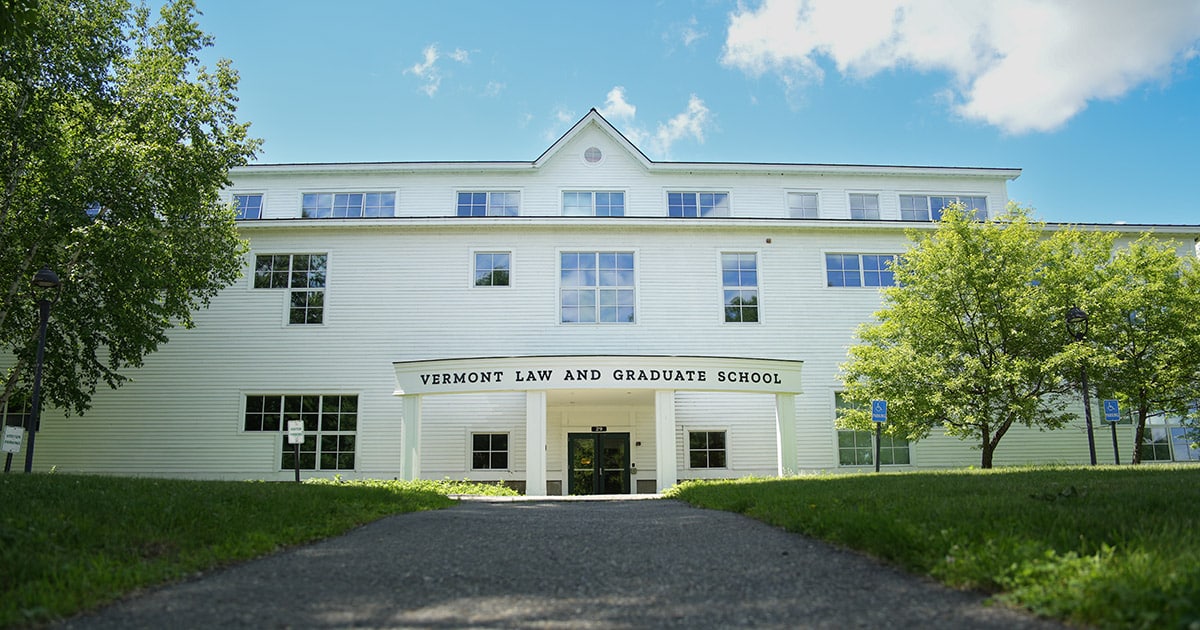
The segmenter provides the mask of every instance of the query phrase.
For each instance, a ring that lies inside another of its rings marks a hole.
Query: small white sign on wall
[[[17,453],[20,449],[24,431],[23,427],[15,426],[5,426],[2,439],[2,448],[0,448],[0,452]]]

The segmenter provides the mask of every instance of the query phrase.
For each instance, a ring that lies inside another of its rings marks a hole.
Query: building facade
[[[893,283],[887,264],[907,248],[906,230],[932,229],[945,205],[960,201],[982,217],[1004,210],[1017,169],[781,164],[651,162],[593,109],[535,161],[257,165],[234,170],[227,194],[239,209],[242,234],[250,243],[243,276],[197,315],[194,330],[176,330],[120,390],[98,392],[88,415],[68,419],[46,412],[38,441],[37,467],[82,472],[245,479],[290,479],[298,455],[288,439],[288,422],[300,421],[305,437],[297,459],[305,475],[356,478],[464,478],[511,483],[533,494],[654,492],[684,479],[873,469],[873,436],[835,429],[841,364],[856,327],[880,307],[879,287]],[[1087,461],[1086,436],[1080,423],[1054,432],[1013,430],[995,453],[996,464]],[[954,467],[979,462],[969,444],[936,434],[915,444],[884,437],[879,458],[886,469]],[[1158,226],[1157,230],[1191,243],[1197,228]]]

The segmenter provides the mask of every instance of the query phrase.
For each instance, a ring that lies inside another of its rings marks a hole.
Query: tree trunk
[[[1144,442],[1147,416],[1148,416],[1148,409],[1145,402],[1140,402],[1137,411],[1137,422],[1136,426],[1131,464],[1136,465],[1141,464],[1141,454],[1140,445]],[[1142,395],[1141,400],[1146,400]]]

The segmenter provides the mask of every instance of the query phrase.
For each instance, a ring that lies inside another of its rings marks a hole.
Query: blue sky
[[[1008,194],[1047,221],[1200,224],[1200,57],[1200,2],[1111,0],[974,2],[969,0],[755,0],[567,1],[198,0],[200,27],[216,39],[209,58],[228,57],[241,75],[239,114],[264,141],[259,163],[372,161],[533,160],[593,106],[653,160],[981,166],[1024,169]]]

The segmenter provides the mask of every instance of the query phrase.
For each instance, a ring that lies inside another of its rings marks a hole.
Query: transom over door
[[[631,473],[630,438],[629,433],[613,433],[600,432],[596,433],[568,433],[568,455],[570,466],[568,485],[568,495],[609,494],[629,494]]]

